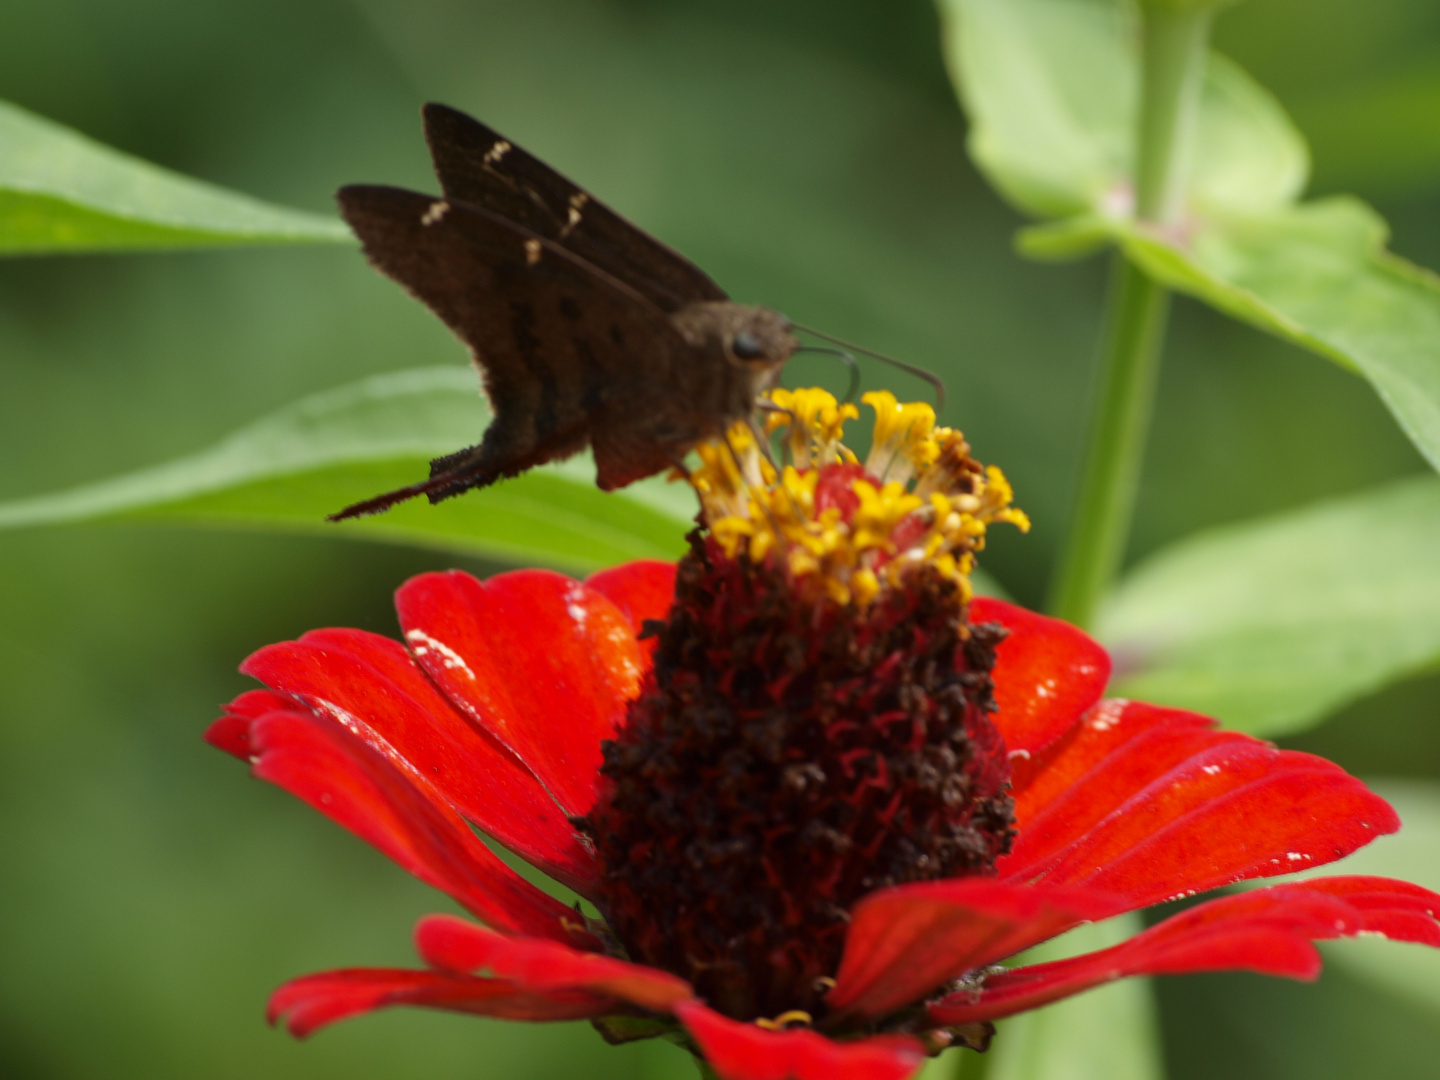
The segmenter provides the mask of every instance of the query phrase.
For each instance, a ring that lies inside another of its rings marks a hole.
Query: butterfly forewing
[[[640,380],[667,378],[684,344],[664,314],[625,285],[515,221],[453,199],[442,200],[395,188],[359,185],[340,190],[341,211],[359,237],[371,262],[431,308],[472,349],[496,415],[481,444],[434,462],[431,482],[394,494],[401,497],[424,492],[438,498],[513,475],[542,462],[570,455],[607,428],[607,413],[623,408]],[[340,517],[382,509],[390,503],[373,500],[343,512]],[[668,462],[644,463],[653,472]]]
[[[429,104],[424,109],[426,137],[445,196],[481,205],[580,256],[637,291],[666,313],[692,302],[726,300],[726,294],[708,276],[675,251],[646,234],[561,175],[470,116],[443,105]]]

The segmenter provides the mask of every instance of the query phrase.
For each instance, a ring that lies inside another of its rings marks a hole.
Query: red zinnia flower
[[[1400,824],[1390,806],[1329,761],[1272,746],[1181,710],[1101,698],[1110,670],[1105,651],[1074,627],[999,601],[969,598],[967,575],[988,521],[1019,519],[1001,475],[975,466],[957,433],[933,430],[933,416],[878,396],[876,446],[864,468],[837,445],[844,410],[822,395],[786,395],[794,464],[777,477],[735,433],[695,476],[711,532],[696,534],[682,566],[636,562],[578,582],[547,571],[516,571],[482,582],[460,572],[420,575],[396,594],[406,645],[358,630],[322,630],[258,651],[242,668],[269,686],[237,697],[206,738],[366,840],[487,924],[432,915],[415,932],[426,970],[350,969],[307,976],[279,988],[269,1010],[297,1035],[375,1008],[405,1003],[522,1020],[590,1019],[612,1041],[676,1031],[725,1080],[900,1080],[945,1045],[986,1046],[992,1021],[1125,976],[1233,969],[1313,979],[1321,964],[1311,941],[1365,933],[1440,946],[1440,896],[1405,882],[1365,877],[1316,878],[1210,899],[1115,947],[1064,961],[1004,969],[1000,962],[1079,924],[1248,879],[1332,862]],[[602,920],[560,903],[513,872],[475,833],[476,829],[592,902]]]

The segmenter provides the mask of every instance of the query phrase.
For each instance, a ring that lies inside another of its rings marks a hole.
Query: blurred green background
[[[433,189],[417,117],[420,102],[438,98],[480,116],[694,259],[736,296],[942,372],[951,388],[945,421],[965,428],[982,459],[1003,465],[1036,524],[1029,538],[998,532],[984,564],[1022,601],[1039,604],[1073,489],[1105,275],[1101,260],[1059,269],[1023,263],[1009,249],[1018,221],[966,162],[963,122],[940,60],[936,16],[927,0],[199,0],[9,0],[0,37],[0,96],[160,164],[285,204],[325,211],[338,184],[362,179]],[[388,594],[409,573],[458,563],[454,557],[335,541],[137,527],[95,527],[0,536],[0,1077],[689,1077],[684,1056],[663,1044],[607,1050],[586,1025],[534,1027],[402,1012],[346,1024],[302,1045],[263,1026],[263,1001],[277,982],[320,967],[409,962],[412,919],[445,903],[359,843],[199,742],[217,704],[249,685],[234,667],[253,648],[328,623],[393,631]],[[462,350],[425,311],[343,249],[0,261],[0,500],[54,489],[175,457],[303,394],[400,367],[463,362]],[[1424,470],[1366,385],[1332,366],[1182,300],[1177,304],[1131,558],[1207,524],[1235,521]],[[1353,189],[1390,218],[1399,254],[1440,267],[1440,8],[1427,0],[1253,0],[1220,19],[1216,44],[1276,92],[1313,143],[1317,193]],[[1216,975],[1159,984],[1171,1077],[1440,1077],[1440,1027],[1434,1015],[1335,969],[1316,987]],[[1440,679],[1432,675],[1357,704],[1293,743],[1368,776],[1440,777]],[[872,368],[866,380],[921,393]],[[794,375],[836,377],[816,361]]]

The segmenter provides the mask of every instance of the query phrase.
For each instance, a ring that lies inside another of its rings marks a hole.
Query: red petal
[[[499,575],[484,583],[459,571],[421,575],[407,582],[397,593],[397,606],[407,639],[420,664],[455,704],[525,762],[569,815],[585,814],[596,798],[601,740],[611,737],[638,689],[646,664],[630,622],[607,598],[579,583],[549,571],[524,570]]]
[[[932,1021],[944,1025],[999,1018],[1040,1006],[1121,977],[1206,971],[1241,970],[1308,980],[1319,974],[1321,961],[1310,941],[1381,932],[1380,926],[1403,929],[1405,940],[1440,944],[1440,927],[1434,916],[1440,909],[1440,896],[1404,882],[1375,878],[1339,877],[1292,883],[1216,899],[1186,911],[1113,948],[1065,960],[1020,968],[987,978],[980,993],[952,995],[929,1009]]]
[[[1016,848],[996,865],[1002,880],[1078,885],[1125,896],[1135,907],[1249,878],[1286,873],[1338,859],[1400,824],[1388,804],[1333,764],[1308,755],[1282,750],[1238,733],[1213,731],[1196,715],[1144,705],[1107,703],[1093,712],[1018,801],[1023,810]],[[1053,792],[1048,773],[1055,771],[1069,781],[1062,793]]]
[[[1358,933],[1440,948],[1440,895],[1413,883],[1371,876],[1334,876],[1289,883],[1259,891],[1263,894],[1295,890],[1313,891],[1340,898],[1361,914],[1362,921]]]
[[[254,720],[270,712],[277,711],[286,711],[296,707],[295,699],[268,689],[254,689],[242,693],[224,708],[225,715],[250,720]]]
[[[995,696],[1000,711],[993,718],[1011,753],[1022,758],[1035,753],[1065,734],[1100,697],[1108,681],[1111,667],[1109,656],[1101,646],[1072,625],[999,600],[977,597],[970,606],[969,621],[973,624],[999,622],[1011,632],[998,648],[994,672]]]
[[[1253,747],[1259,744],[1241,733],[1216,731],[1216,722],[1199,715],[1137,703],[1106,701],[1089,711],[1077,729],[1016,798],[1016,817],[1020,835],[1010,861],[1015,866],[1041,863],[1084,834],[1136,794],[1194,756],[1231,742]]]
[[[618,1010],[619,1002],[580,992],[548,995],[533,993],[504,981],[402,969],[362,968],[325,972],[300,978],[283,985],[272,995],[266,1014],[272,1025],[283,1018],[290,1033],[300,1038],[339,1020],[394,1005],[416,1005],[506,1019],[535,1021],[568,1020],[600,1016]]]
[[[693,988],[681,978],[656,969],[570,948],[553,941],[507,937],[453,916],[437,915],[423,918],[416,928],[417,950],[429,965],[449,971],[475,974],[484,973],[511,981],[520,988],[538,992],[580,990],[624,1000],[653,1011],[668,1012],[677,1002],[693,997]]]
[[[1046,750],[1030,771],[1025,786],[1015,785],[1016,824],[1023,830],[1029,830],[1036,819],[1058,801],[1070,799],[1072,813],[1084,807],[1111,809],[1116,794],[1123,799],[1134,791],[1110,780],[1110,773],[1096,770],[1111,755],[1148,735],[1158,728],[1167,733],[1161,738],[1179,741],[1191,732],[1214,732],[1218,722],[1201,715],[1139,703],[1111,699],[1097,703],[1061,742]],[[1157,774],[1173,763],[1173,754],[1158,748],[1153,740],[1149,745],[1156,755]]]
[[[1082,921],[1108,917],[1127,906],[1116,898],[1081,890],[1051,890],[969,877],[882,889],[865,897],[854,908],[835,987],[826,998],[831,1009],[850,1015],[878,1017],[921,999],[945,983],[1050,938]]]
[[[268,712],[294,710],[297,706],[293,699],[266,689],[245,691],[225,707],[225,714],[210,725],[202,738],[211,745],[248,763],[253,754],[249,735],[251,722]]]
[[[243,761],[249,762],[253,752],[249,738],[251,721],[238,716],[226,715],[212,722],[203,735],[205,741],[223,751]]]
[[[499,859],[446,804],[434,802],[397,765],[335,723],[301,714],[275,712],[257,720],[250,729],[256,754],[254,774],[285,789],[375,847],[420,879],[450,895],[475,915],[497,929],[582,944],[594,940],[579,926],[577,914],[525,881]]]
[[[704,1057],[722,1080],[902,1080],[913,1075],[925,1061],[925,1052],[918,1040],[907,1036],[875,1036],[841,1044],[809,1030],[770,1031],[757,1025],[730,1020],[700,1003],[697,999],[679,1004],[674,1010],[701,1048]]]
[[[307,703],[318,713],[332,717],[428,790],[431,800],[446,802],[477,826],[548,873],[588,896],[595,888],[595,863],[564,815],[533,774],[504,746],[460,714],[417,666],[403,646],[387,638],[357,630],[335,629],[311,632],[298,642],[281,643],[258,651],[241,666],[243,671]]]
[[[610,599],[628,619],[637,634],[643,629],[643,623],[648,620],[662,620],[667,616],[674,599],[675,564],[653,560],[640,560],[594,574],[586,580],[586,585]]]

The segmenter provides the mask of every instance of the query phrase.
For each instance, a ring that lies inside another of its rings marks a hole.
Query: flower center
[[[1023,521],[998,470],[981,470],[958,433],[936,428],[928,406],[898,406],[890,395],[866,395],[880,415],[871,456],[863,466],[840,444],[841,426],[856,411],[820,391],[776,392],[772,431],[785,426],[790,463],[777,470],[742,428],[701,451],[703,465],[691,478],[702,498],[704,523],[679,567],[674,605],[666,619],[646,628],[657,639],[654,667],[616,739],[605,743],[602,796],[584,824],[604,865],[604,914],[632,958],[683,975],[717,1009],[739,1019],[824,1011],[823,996],[840,959],[850,907],[865,894],[887,885],[990,872],[1014,833],[1006,750],[989,718],[996,627],[968,625],[969,572],[990,521]]]

